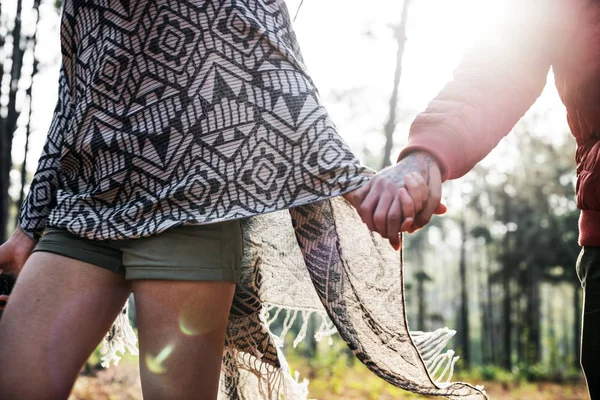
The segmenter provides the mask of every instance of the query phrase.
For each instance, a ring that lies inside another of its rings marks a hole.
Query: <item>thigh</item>
[[[0,371],[0,399],[66,399],[81,367],[103,337],[122,308],[132,288],[123,276],[91,264],[47,252],[35,252],[29,259],[21,272],[4,313],[0,326],[0,358],[3,362]]]
[[[145,280],[133,281],[140,348],[140,367],[144,399],[176,399],[191,398],[203,400],[216,399],[226,330],[235,284],[228,282]]]

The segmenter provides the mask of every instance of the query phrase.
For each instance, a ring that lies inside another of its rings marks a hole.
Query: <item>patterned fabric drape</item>
[[[442,389],[434,384],[426,368],[436,372],[445,361],[441,376],[448,376],[454,360],[452,354],[440,351],[451,334],[448,330],[418,335],[422,359],[408,331],[405,319],[401,275],[396,254],[372,236],[346,204],[327,200],[361,186],[370,176],[337,133],[305,68],[283,0],[65,0],[61,26],[62,65],[57,106],[38,169],[20,213],[20,227],[37,240],[47,226],[59,227],[91,240],[132,239],[156,234],[176,225],[207,223],[249,217],[245,224],[245,263],[232,310],[223,365],[221,395],[228,399],[305,398],[307,387],[291,378],[279,346],[282,342],[269,331],[270,314],[286,309],[286,326],[299,315],[306,320],[311,311],[323,317],[321,336],[335,332],[334,326],[362,362],[381,377],[394,384],[419,393],[443,395],[459,398],[483,398],[480,391],[466,384],[453,384]],[[122,313],[105,342],[106,363],[127,348],[135,352],[135,337]]]
[[[486,399],[483,390],[464,383],[447,383],[455,359],[453,351],[442,351],[453,332],[444,329],[431,333],[420,333],[413,339],[409,332],[405,314],[403,281],[399,253],[380,237],[370,233],[352,207],[341,197],[249,219],[244,223],[245,257],[241,282],[236,292],[229,325],[223,369],[221,391],[223,398],[236,399],[268,398],[305,399],[307,394],[306,385],[292,379],[281,351],[282,337],[295,318],[302,318],[306,324],[311,313],[322,315],[323,324],[317,335],[323,337],[337,331],[359,359],[374,373],[394,385],[420,394],[444,396],[454,399]],[[278,337],[269,332],[269,324],[280,311],[286,313],[283,333]],[[295,342],[301,340],[306,331],[301,331]]]

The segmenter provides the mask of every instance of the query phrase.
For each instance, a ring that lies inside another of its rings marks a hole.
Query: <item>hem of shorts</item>
[[[216,218],[208,221],[186,220],[173,220],[169,221],[159,229],[149,234],[143,234],[127,237],[107,238],[97,234],[94,236],[90,233],[83,235],[71,230],[66,223],[56,223],[50,226],[55,228],[64,229],[70,233],[80,238],[91,240],[97,242],[102,242],[126,240],[133,240],[141,238],[154,236],[173,228],[181,226],[198,226],[214,224],[230,221],[246,219],[281,211],[288,210],[301,206],[312,204],[342,196],[360,188],[367,183],[376,172],[368,167],[360,165],[366,170],[360,177],[360,181],[349,185],[345,188],[338,191],[315,198],[311,196],[307,199],[303,199],[292,205],[287,205],[261,212],[252,212],[246,215],[237,215],[233,217]]]
[[[114,260],[107,257],[100,256],[96,253],[95,253],[80,249],[77,250],[78,253],[84,253],[86,257],[80,256],[77,254],[73,254],[72,247],[53,242],[51,243],[39,242],[32,252],[45,252],[54,254],[80,261],[105,269],[111,272],[123,275],[123,271],[110,266],[114,263]]]
[[[173,268],[169,267],[160,269],[153,267],[126,267],[126,274],[125,278],[128,280],[152,280],[197,281],[219,281],[237,283],[239,282],[239,275],[233,271],[217,269],[203,269]]]

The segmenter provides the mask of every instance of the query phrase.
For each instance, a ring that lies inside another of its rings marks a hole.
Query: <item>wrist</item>
[[[416,150],[404,154],[398,161],[398,165],[399,164],[409,165],[411,170],[418,172],[427,179],[431,172],[432,167],[438,170],[436,172],[441,174],[442,170],[441,166],[438,160],[432,154],[425,150]]]
[[[444,160],[443,155],[443,151],[441,154],[438,150],[426,146],[422,146],[418,144],[408,144],[400,153],[398,157],[398,162],[400,162],[407,157],[412,154],[419,154],[428,159],[433,161],[437,167],[442,177],[442,181],[448,179],[447,173],[448,174],[447,166]]]
[[[22,249],[26,251],[30,251],[34,248],[37,243],[34,239],[27,234],[20,226],[17,226],[10,239],[17,248]]]

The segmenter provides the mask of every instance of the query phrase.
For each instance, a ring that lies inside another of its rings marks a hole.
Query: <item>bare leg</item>
[[[217,396],[220,370],[227,322],[235,287],[234,283],[222,282],[161,281],[142,280],[133,282],[140,343],[140,367],[144,400],[163,399],[183,399],[214,400]]]
[[[0,398],[4,400],[17,399],[21,400],[66,399],[81,367],[101,340],[120,311],[131,290],[131,286],[122,276],[96,266],[50,253],[38,252],[31,255],[20,274],[5,311],[0,326]]]

